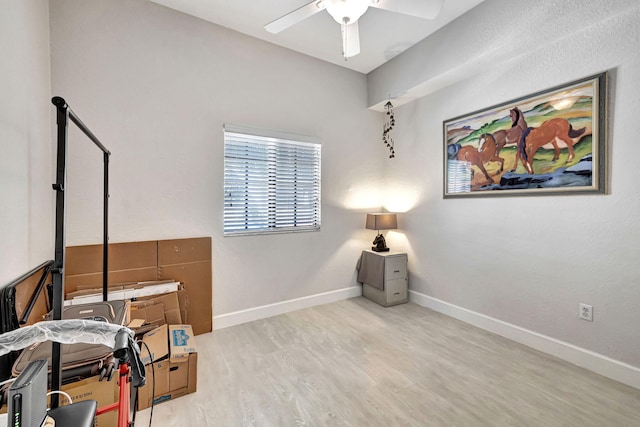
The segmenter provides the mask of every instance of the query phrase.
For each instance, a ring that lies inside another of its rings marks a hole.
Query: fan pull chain
[[[343,37],[343,55],[345,62],[349,59],[347,57],[348,39],[348,32],[347,27],[349,20],[349,18],[345,17],[341,26],[342,33]]]

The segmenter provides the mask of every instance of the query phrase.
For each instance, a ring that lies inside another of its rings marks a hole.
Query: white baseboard
[[[599,374],[635,388],[640,389],[640,368],[615,360],[605,356],[547,336],[517,326],[446,302],[409,289],[410,301],[438,312],[494,333],[514,341],[564,360]]]
[[[213,329],[216,330],[269,317],[310,307],[329,303],[360,296],[362,295],[362,286],[354,286],[346,288],[294,299],[276,303],[219,315],[213,317]]]

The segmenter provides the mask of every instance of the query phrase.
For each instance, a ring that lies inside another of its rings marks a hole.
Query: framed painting
[[[605,72],[452,119],[443,122],[444,144],[444,198],[518,195],[519,196],[582,193],[605,193],[606,78]]]

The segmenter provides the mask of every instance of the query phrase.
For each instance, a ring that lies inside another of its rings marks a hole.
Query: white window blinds
[[[455,160],[447,160],[447,193],[466,193],[471,191],[472,168],[470,162]]]
[[[225,193],[224,216],[224,235],[301,231],[320,230],[321,207],[320,198],[321,144],[295,140],[308,138],[287,136],[225,125],[224,136],[224,189]]]

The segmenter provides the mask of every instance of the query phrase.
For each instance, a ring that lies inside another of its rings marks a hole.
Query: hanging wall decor
[[[606,170],[606,81],[607,73],[605,72],[513,100],[505,103],[444,121],[444,197],[502,196],[515,195],[519,196],[563,194],[605,193],[607,175]]]
[[[390,133],[395,125],[395,120],[393,110],[393,106],[389,100],[385,105],[385,107],[387,118],[383,126],[383,132],[382,141],[386,145],[390,152],[389,158],[395,158],[394,142],[392,137]]]

